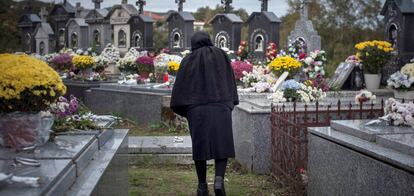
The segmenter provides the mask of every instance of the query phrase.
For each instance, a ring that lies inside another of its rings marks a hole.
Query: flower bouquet
[[[414,104],[413,102],[405,103],[401,103],[392,98],[391,98],[386,101],[384,111],[384,116],[379,118],[382,120],[388,121],[390,125],[399,126],[410,126],[414,128]]]
[[[253,68],[253,67],[250,63],[243,61],[234,61],[230,63],[233,69],[236,80],[240,80],[244,75],[243,73],[245,72],[248,73],[252,72]]]
[[[95,61],[93,57],[92,56],[82,55],[75,55],[72,60],[74,67],[82,71],[90,70],[95,65]]]
[[[302,65],[299,61],[289,56],[279,56],[269,63],[268,66],[269,70],[275,74],[276,76],[280,76],[282,73],[287,72],[288,72],[290,77],[292,78],[293,76],[299,72]]]
[[[392,89],[394,89],[394,97],[399,99],[412,100],[414,99],[414,64],[407,64],[399,71],[391,75],[390,77],[387,81],[387,86]]]
[[[272,42],[271,41],[268,45],[267,49],[266,50],[266,57],[268,62],[270,62],[276,58],[278,54],[277,50],[277,46],[276,43]]]
[[[59,54],[53,57],[53,58],[51,61],[52,66],[58,71],[61,72],[67,72],[71,70],[73,65],[72,63],[72,59],[73,57],[69,54],[65,53],[63,54]]]
[[[365,90],[363,90],[359,92],[355,97],[355,103],[357,104],[361,104],[365,102],[372,101],[374,101],[376,98],[376,94],[375,96],[372,92]]]
[[[168,64],[168,73],[171,75],[176,75],[178,72],[180,65],[180,63],[173,61],[169,61]]]
[[[119,61],[120,57],[119,51],[111,44],[108,44],[103,50],[101,54],[100,55],[95,57],[96,65],[95,63],[94,71],[95,71],[99,73],[103,72],[109,65],[117,65],[115,64]]]
[[[44,62],[33,57],[25,55],[0,54],[0,69],[5,71],[0,72],[0,108],[0,146],[19,148],[30,146],[35,146],[43,144],[48,140],[51,127],[53,123],[53,119],[51,115],[45,112],[51,103],[55,102],[59,96],[66,93],[66,88],[57,72]]]
[[[242,61],[243,61],[248,58],[249,53],[248,50],[248,45],[246,41],[241,41],[240,45],[239,45],[237,53],[236,53],[239,60]]]
[[[302,63],[304,68],[303,70],[309,79],[314,79],[318,77],[324,77],[325,75],[324,65],[325,65],[327,60],[326,57],[326,52],[322,50],[317,50],[315,51],[310,53],[310,55],[302,60]]]
[[[269,99],[276,103],[282,103],[288,101],[294,102],[296,101],[308,103],[310,102],[319,101],[325,98],[326,97],[326,93],[321,90],[323,89],[320,89],[300,83],[294,80],[286,80],[282,85],[280,90],[278,90],[269,96],[268,99]]]
[[[152,73],[154,70],[154,59],[151,57],[147,56],[143,56],[138,58],[137,57],[136,63],[138,68],[138,72],[141,77],[148,78],[150,73]]]

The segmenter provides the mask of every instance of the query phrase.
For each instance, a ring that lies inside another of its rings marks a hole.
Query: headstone
[[[109,9],[101,9],[100,7],[100,3],[104,1],[102,0],[93,0],[91,1],[95,3],[95,9],[91,10],[87,15],[85,18],[85,22],[89,25],[89,45],[94,47],[95,48],[97,52],[101,52],[105,47],[107,44],[112,43],[112,27],[109,21]]]
[[[329,87],[332,88],[341,89],[351,74],[355,67],[355,64],[351,63],[343,62],[337,68],[329,82]]]
[[[272,12],[268,12],[267,9],[268,0],[259,0],[262,1],[262,12],[253,12],[250,16],[247,21],[249,28],[249,49],[255,59],[256,58],[262,59],[266,58],[266,51],[268,44],[272,42],[277,44],[279,47],[280,26],[281,20]]]
[[[56,45],[55,47],[56,51],[58,51],[67,46],[68,46],[68,40],[67,42],[68,33],[66,27],[66,25],[70,19],[75,17],[75,7],[72,5],[66,0],[64,0],[63,3],[55,4],[51,11],[49,16],[50,18],[50,22],[53,30],[55,34],[55,41]]]
[[[50,25],[47,21],[47,17],[48,13],[45,7],[42,7],[41,10],[40,14],[41,18],[41,23],[37,25],[34,35],[36,42],[36,53],[40,55],[44,55],[53,52],[55,47],[54,32]]]
[[[85,22],[84,15],[85,11],[81,6],[80,2],[76,4],[76,5],[75,11],[76,10],[75,18],[71,18],[66,25],[67,30],[68,34],[67,41],[68,39],[68,45],[67,45],[69,48],[86,49],[90,47],[89,38],[89,25]]]
[[[321,38],[318,34],[314,28],[312,23],[308,18],[308,8],[309,0],[301,0],[301,6],[300,19],[296,22],[294,30],[293,30],[288,38],[289,43],[292,43],[296,41],[299,41],[304,48],[303,48],[305,53],[308,53],[316,50],[320,50],[321,48]]]
[[[22,45],[21,48],[22,52],[29,53],[37,52],[36,51],[36,44],[34,35],[36,27],[40,22],[41,24],[41,20],[38,15],[34,14],[25,14],[19,19],[18,24],[21,34],[21,41]]]
[[[194,24],[195,18],[191,13],[183,11],[183,4],[186,0],[176,0],[176,3],[178,3],[178,12],[174,11],[170,13],[167,19],[169,30],[169,49],[173,52],[181,52],[185,50],[191,50],[191,37],[194,32]]]
[[[139,13],[139,12],[134,6],[130,4],[125,0],[123,0],[121,5],[115,5],[112,9],[109,15],[110,17],[110,22],[113,27],[114,37],[114,46],[122,53],[120,54],[125,54],[131,47],[135,47],[139,49],[144,49],[153,47],[153,25],[152,27],[153,20],[149,17]]]
[[[386,0],[381,12],[384,17],[385,25],[384,34],[385,32],[385,40],[389,41],[393,46],[395,50],[394,53],[397,57],[391,60],[390,63],[383,68],[382,79],[383,77],[383,82],[386,82],[390,75],[399,70],[402,66],[410,61],[410,59],[414,58],[414,37],[412,36],[414,33],[414,1],[410,0]]]
[[[218,14],[214,17],[209,22],[213,27],[213,41],[215,46],[221,48],[226,48],[232,50],[237,50],[241,40],[241,30],[243,26],[243,22],[240,17],[232,13],[228,13],[230,9],[231,0],[221,0],[222,4],[224,4],[225,9],[225,13]]]

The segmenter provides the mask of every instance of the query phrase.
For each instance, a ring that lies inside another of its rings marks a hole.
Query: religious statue
[[[25,37],[26,52],[31,52],[31,36],[28,32]]]
[[[64,47],[65,45],[65,31],[64,29],[60,29],[59,32],[59,45],[60,47]]]
[[[141,36],[138,34],[136,34],[134,38],[135,47],[140,48],[141,48],[140,44],[141,40]]]
[[[259,35],[257,37],[256,35],[255,44],[255,51],[263,51],[264,45],[263,41],[264,42],[263,36]]]
[[[127,40],[126,35],[126,33],[122,30],[120,30],[118,34],[119,38],[118,36],[118,47],[126,47],[126,38]]]
[[[45,45],[43,41],[41,43],[40,41],[39,48],[39,54],[41,55],[45,55]]]
[[[78,47],[78,37],[76,33],[73,33],[71,36],[71,47],[74,48]]]
[[[394,27],[396,26],[391,26],[395,28],[391,28],[390,31],[390,41],[395,52],[398,52],[398,32],[397,28]]]
[[[219,45],[218,43],[219,47],[220,48],[227,48],[227,40],[224,36],[220,36],[219,41]]]
[[[99,31],[97,30],[95,30],[93,36],[95,46],[96,45],[100,45],[101,43],[101,41],[99,40],[101,40]]]
[[[174,35],[173,46],[175,48],[181,48],[180,42],[181,38],[181,37],[179,33],[175,33]]]

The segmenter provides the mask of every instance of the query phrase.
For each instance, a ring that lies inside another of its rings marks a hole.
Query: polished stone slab
[[[139,85],[131,87],[131,90],[137,91],[148,92],[156,93],[171,94],[172,90],[172,88],[168,87],[154,87],[157,85],[162,85],[160,84],[145,84],[143,85]]]
[[[372,120],[342,120],[336,121],[331,121],[331,127],[337,131],[345,133],[371,142],[375,142],[378,135],[401,134],[414,133],[414,129],[410,127],[388,126],[384,123],[385,124],[381,124],[365,125]]]
[[[76,172],[73,164],[71,160],[65,159],[57,160],[40,160],[41,166],[37,167],[27,166],[22,165],[12,166],[14,162],[13,160],[0,160],[0,172],[11,173],[17,176],[35,177],[39,177],[41,182],[40,186],[35,188],[17,184],[7,184],[0,187],[0,195],[6,195],[15,196],[23,195],[27,196],[48,195],[49,193],[53,193],[53,187],[56,186],[60,188],[60,194],[66,191],[69,187],[75,180],[76,176]],[[55,194],[50,194],[51,195],[57,195]]]
[[[414,157],[414,134],[394,134],[392,135],[385,135],[377,136],[377,143],[382,146],[404,153],[410,155]]]
[[[178,136],[183,139],[183,142],[174,142],[174,136],[147,136],[143,137],[129,137],[129,153],[134,154],[192,154],[192,145],[190,136]]]

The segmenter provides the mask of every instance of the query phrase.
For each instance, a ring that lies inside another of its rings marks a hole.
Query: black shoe
[[[208,187],[207,183],[199,183],[198,186],[197,192],[197,196],[208,196],[209,194],[208,189]]]
[[[214,187],[215,195],[218,196],[226,196],[226,194],[224,186],[224,181],[223,177],[219,176],[216,176],[215,179]]]

